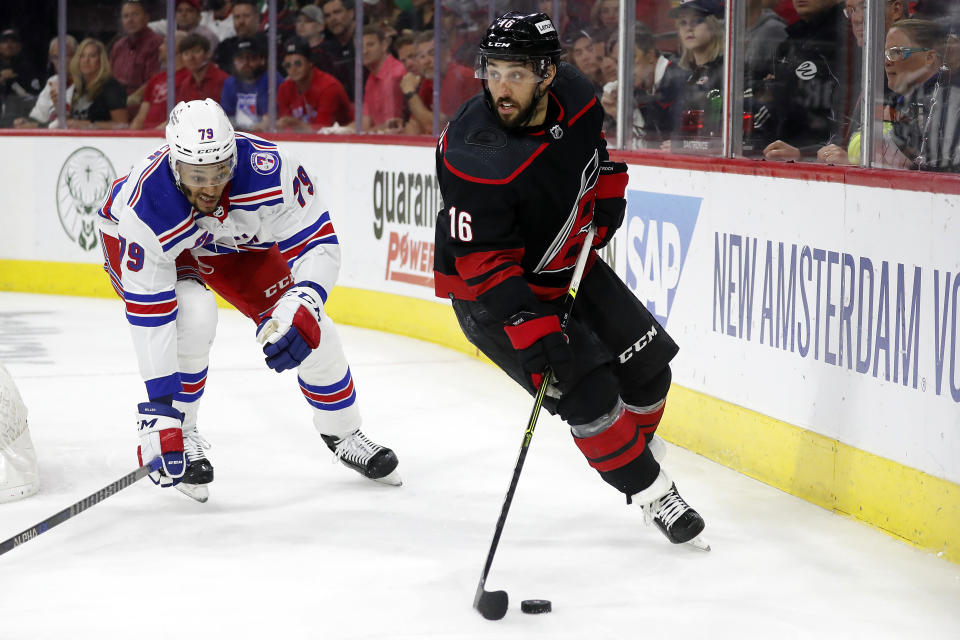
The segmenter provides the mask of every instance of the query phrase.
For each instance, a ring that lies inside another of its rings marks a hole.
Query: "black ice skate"
[[[183,478],[175,487],[186,495],[200,502],[206,502],[209,497],[209,489],[207,485],[213,481],[214,474],[212,465],[206,457],[205,450],[211,448],[211,444],[194,429],[184,431],[184,452],[186,457],[187,465]]]
[[[634,502],[643,508],[645,522],[655,524],[671,543],[678,544],[689,543],[698,549],[709,551],[711,546],[699,536],[706,526],[700,514],[687,504],[678,492],[675,485],[661,469],[660,474],[651,487],[631,497]]]
[[[356,471],[365,477],[382,483],[398,486],[402,484],[400,477],[396,471],[398,460],[394,452],[390,449],[377,444],[370,439],[358,429],[342,438],[335,436],[321,434],[322,439],[340,462],[346,466]]]

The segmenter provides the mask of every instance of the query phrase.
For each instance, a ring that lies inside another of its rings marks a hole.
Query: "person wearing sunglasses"
[[[889,87],[897,97],[894,106],[892,130],[885,137],[902,156],[902,164],[891,160],[889,152],[884,157],[886,166],[904,166],[911,169],[948,172],[960,172],[960,88],[950,83],[949,70],[943,63],[942,54],[947,41],[947,33],[936,23],[924,20],[909,19],[896,22],[887,33],[884,54],[884,68]]]
[[[277,89],[277,130],[304,132],[314,132],[321,128],[336,124],[345,125],[353,121],[353,107],[344,87],[335,77],[316,68],[311,62],[309,45],[299,38],[293,38],[284,45],[283,68],[288,77]]]

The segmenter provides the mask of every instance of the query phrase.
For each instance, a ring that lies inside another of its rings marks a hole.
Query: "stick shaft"
[[[151,471],[150,466],[143,466],[83,499],[16,535],[0,543],[0,555],[34,538],[67,520],[75,516],[148,475]]]
[[[552,371],[545,369],[531,414],[526,427],[511,479],[500,513],[475,596],[474,607],[477,607],[484,590],[485,585],[505,524],[507,517],[517,486],[547,389],[552,379]],[[591,224],[577,259],[568,293],[567,308],[562,321],[562,327],[564,331],[569,320],[590,252],[595,231]]]

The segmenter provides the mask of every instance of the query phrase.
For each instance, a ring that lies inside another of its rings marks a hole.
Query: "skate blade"
[[[392,486],[402,486],[402,480],[396,470],[394,470],[389,474],[383,477],[379,478],[370,478],[373,480],[380,483],[385,484]]]
[[[686,543],[689,544],[695,548],[708,553],[711,549],[710,545],[705,539],[698,535]]]
[[[209,490],[206,484],[200,485],[190,484],[181,482],[174,486],[175,488],[182,493],[195,500],[201,503],[205,503],[209,498]]]

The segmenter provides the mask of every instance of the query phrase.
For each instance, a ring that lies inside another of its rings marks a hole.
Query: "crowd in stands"
[[[489,21],[489,4],[481,0],[443,0],[439,16],[433,0],[365,0],[360,26],[354,0],[278,0],[276,69],[268,69],[269,29],[266,0],[175,0],[174,84],[176,101],[210,97],[219,101],[239,130],[260,131],[266,129],[271,75],[276,82],[276,130],[299,132],[353,132],[358,114],[362,131],[401,134],[433,134],[436,108],[441,126],[482,86],[473,73],[475,46]],[[859,164],[865,3],[884,3],[885,42],[870,53],[884,69],[885,83],[875,111],[882,114],[882,138],[875,147],[875,166],[960,172],[960,57],[960,3],[956,0],[743,0],[747,29],[743,70],[743,154],[773,160]],[[59,70],[59,41],[53,36],[46,52],[24,49],[20,24],[38,24],[0,13],[0,67],[0,127],[56,127],[59,73],[66,73],[67,128],[150,129],[165,125],[168,79],[164,0],[103,0],[97,9],[111,9],[115,26],[94,32],[81,14],[92,5],[87,2],[68,10],[67,69]],[[635,0],[637,23],[634,35],[633,114],[629,129],[632,148],[715,154],[719,150],[724,98],[724,0]],[[494,8],[542,11],[553,17],[565,49],[565,58],[592,82],[606,114],[605,135],[616,145],[619,0],[528,0]],[[362,105],[355,110],[358,77],[362,82]],[[440,90],[434,91],[434,63],[439,65]],[[51,32],[32,35],[30,42],[56,35]],[[358,28],[363,50],[354,47]]]

